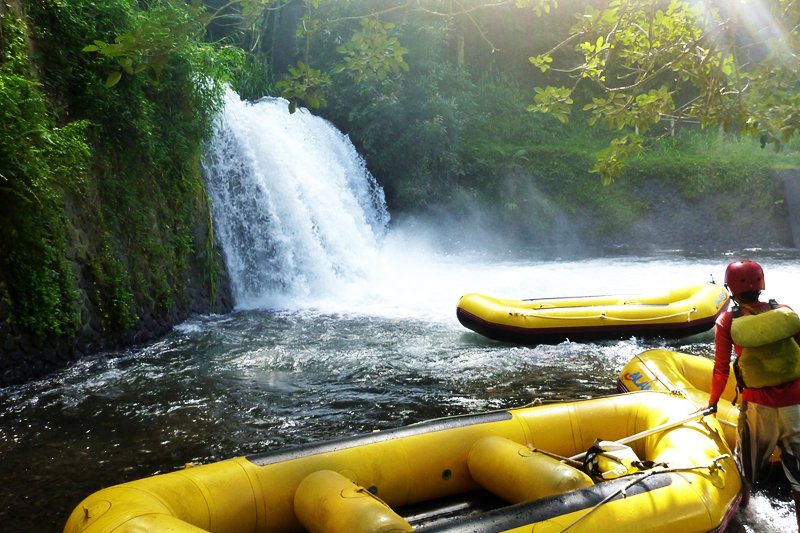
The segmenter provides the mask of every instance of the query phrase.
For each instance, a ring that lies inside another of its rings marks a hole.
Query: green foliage
[[[317,69],[311,68],[306,63],[300,62],[294,67],[290,67],[288,77],[276,83],[276,88],[281,91],[281,96],[290,102],[289,110],[293,113],[299,104],[303,104],[311,109],[317,109],[326,105],[323,88],[331,83],[329,76]]]
[[[361,30],[355,33],[350,40],[336,49],[342,56],[344,61],[332,69],[334,74],[348,72],[355,83],[359,84],[370,78],[380,81],[386,79],[388,75],[410,70],[404,59],[407,49],[400,45],[398,38],[387,33],[396,25],[389,23],[382,23],[374,18],[361,19]]]
[[[79,324],[76,303],[77,292],[70,266],[66,258],[66,244],[63,234],[58,233],[66,227],[66,222],[58,217],[58,205],[47,202],[34,211],[45,220],[37,219],[35,214],[23,208],[15,213],[6,213],[3,220],[4,227],[0,239],[4,252],[0,261],[0,268],[8,286],[8,294],[13,311],[8,319],[40,337],[50,337],[73,333]]]
[[[598,2],[599,9],[589,4],[573,29],[547,52],[533,57],[529,60],[544,73],[572,72],[573,86],[567,90],[563,86],[538,88],[533,110],[545,113],[555,113],[561,121],[569,117],[570,107],[563,105],[571,95],[575,101],[579,85],[588,83],[592,101],[582,108],[591,113],[590,120],[604,122],[611,128],[626,128],[643,135],[654,130],[662,119],[697,121],[704,127],[721,127],[730,132],[745,134],[779,148],[793,137],[799,126],[796,58],[799,51],[800,5],[790,0],[761,3],[714,1],[699,3],[681,0],[633,0],[624,2]],[[617,143],[600,153],[595,169],[607,183],[621,171],[628,155],[620,146],[630,147],[631,142]],[[556,61],[556,53],[569,46],[578,54]]]
[[[552,9],[558,8],[558,2],[555,0],[516,0],[517,7],[522,8],[534,6],[534,10],[537,16],[541,17],[542,15],[550,13]]]
[[[290,112],[294,112],[299,104],[312,109],[318,109],[326,105],[325,90],[331,83],[331,77],[339,75],[346,75],[349,81],[357,85],[373,81],[381,82],[404,71],[408,71],[409,67],[404,58],[407,50],[396,36],[390,33],[396,24],[381,21],[377,17],[367,16],[358,17],[359,27],[344,44],[334,46],[339,55],[339,61],[324,70],[309,66],[313,38],[319,39],[323,23],[321,15],[315,16],[309,13],[298,26],[298,36],[304,36],[307,42],[305,58],[289,69],[288,75],[276,83],[276,88],[281,91],[281,96],[290,102]],[[321,2],[315,2],[311,7],[315,10],[320,10]],[[336,10],[335,4],[325,5],[326,10]],[[335,40],[339,40],[339,36],[333,35]]]
[[[528,107],[528,111],[533,111],[550,114],[563,123],[569,122],[570,107],[573,102],[570,89],[565,87],[549,87],[541,88],[537,87],[535,90],[534,104]]]
[[[609,185],[615,177],[619,175],[627,162],[633,156],[642,153],[643,149],[643,140],[641,136],[634,134],[628,134],[612,139],[609,146],[599,151],[596,156],[596,163],[589,171],[599,174],[604,185]]]
[[[26,201],[35,202],[44,189],[55,181],[69,187],[72,177],[79,177],[89,156],[89,149],[83,141],[83,133],[87,123],[78,121],[59,128],[55,126],[38,83],[29,78],[30,67],[27,58],[27,49],[25,41],[25,27],[22,21],[8,13],[0,21],[0,33],[4,38],[0,68],[0,133],[4,141],[0,146],[0,178],[5,183],[0,188],[0,192],[16,195]]]
[[[181,52],[183,48],[198,47],[198,41],[205,32],[205,26],[210,18],[202,5],[198,3],[189,4],[176,0],[164,0],[147,11],[135,12],[131,23],[132,29],[116,37],[113,43],[107,43],[101,40],[94,40],[93,44],[83,47],[83,52],[96,52],[115,61],[121,69],[111,72],[106,80],[106,87],[111,87],[117,84],[124,74],[133,75],[146,72],[151,83],[158,83],[162,72],[166,68],[171,55]]]
[[[97,257],[93,259],[89,266],[94,291],[93,300],[97,302],[103,330],[109,332],[122,331],[133,326],[138,318],[135,308],[129,271],[121,261],[121,254],[112,250],[111,243],[114,239],[108,234]]]
[[[261,56],[251,53],[244,53],[233,78],[230,82],[231,87],[239,94],[242,99],[249,100],[256,100],[267,94],[278,94],[279,91],[275,88],[271,78],[271,73],[267,60]]]
[[[213,17],[200,2],[188,3],[178,0],[161,0],[146,10],[133,10],[128,25],[132,28],[116,36],[112,44],[98,39],[82,48],[83,52],[94,52],[112,60],[118,65],[118,70],[112,70],[106,79],[106,88],[114,87],[121,79],[124,74],[132,75],[146,73],[148,81],[154,85],[160,82],[162,73],[176,57],[189,62],[198,76],[204,78],[203,82],[213,85],[230,80],[229,73],[244,62],[242,50],[228,46],[215,47],[203,41],[207,25]]]
[[[462,171],[458,154],[459,138],[474,109],[474,86],[462,69],[440,60],[443,44],[441,27],[421,24],[414,18],[394,27],[400,41],[409,43],[409,75],[401,77],[368,78],[355,85],[348,76],[336,76],[329,91],[334,96],[331,107],[322,111],[349,134],[369,163],[371,171],[380,177],[391,206],[422,206],[432,204],[447,198]],[[318,45],[323,48],[329,44],[321,39]]]
[[[765,191],[772,187],[769,170],[778,166],[797,167],[800,163],[800,155],[795,151],[786,151],[779,154],[764,150],[747,139],[720,133],[685,131],[679,136],[666,139],[638,157],[634,158],[623,172],[625,181],[643,181],[657,176],[664,181],[675,184],[686,198],[699,198],[714,191],[734,191],[742,188]],[[752,197],[753,209],[770,207],[768,194]]]
[[[0,117],[0,201],[4,206],[0,213],[0,275],[7,288],[6,297],[13,312],[5,318],[43,338],[73,333],[77,327],[76,288],[72,271],[67,259],[67,245],[65,237],[68,224],[63,215],[62,195],[66,188],[79,186],[84,178],[90,153],[83,137],[87,123],[79,121],[56,127],[38,83],[30,78],[30,66],[27,55],[26,27],[21,18],[10,12],[0,18]]]
[[[68,2],[33,0],[26,4],[30,33],[18,22],[13,55],[6,46],[0,81],[0,99],[14,102],[14,107],[1,106],[0,124],[5,138],[0,150],[0,174],[5,185],[0,194],[9,207],[3,214],[2,238],[4,253],[0,261],[14,322],[40,337],[74,333],[77,327],[77,269],[93,283],[86,294],[101,316],[105,332],[123,332],[141,318],[166,316],[182,299],[194,250],[193,220],[208,216],[198,161],[213,120],[222,105],[223,83],[243,63],[244,53],[229,47],[212,47],[204,43],[192,9],[184,12],[182,2],[154,3],[151,10],[129,0],[76,0]],[[70,262],[66,237],[77,224],[89,235],[78,263]],[[122,76],[110,89],[100,81],[121,67],[128,73],[149,72],[149,76]],[[36,53],[41,80],[32,79],[27,61],[28,39]],[[83,52],[87,42],[94,41],[99,54]],[[50,102],[59,104],[53,111],[47,109]],[[4,40],[13,33],[4,27]]]
[[[452,186],[461,174],[460,163],[457,153],[459,137],[467,120],[469,105],[458,97],[472,91],[469,82],[455,70],[440,65],[434,67],[427,76],[410,79],[395,86],[393,91],[351,112],[349,117],[353,130],[363,144],[363,151],[369,159],[371,168],[382,177],[389,201],[398,206],[425,206],[445,199],[452,191]]]

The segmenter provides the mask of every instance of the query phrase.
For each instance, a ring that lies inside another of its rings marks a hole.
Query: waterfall
[[[300,298],[330,294],[347,282],[359,278],[378,255],[379,245],[389,221],[383,192],[348,138],[327,121],[301,109],[290,115],[286,99],[269,98],[253,103],[244,102],[230,89],[226,94],[224,111],[217,122],[205,156],[204,170],[218,240],[222,245],[237,308],[272,307]]]

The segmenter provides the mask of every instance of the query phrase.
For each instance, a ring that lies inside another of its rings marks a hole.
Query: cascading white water
[[[290,115],[287,100],[273,98],[264,99],[252,104],[243,101],[230,89],[225,96],[225,109],[218,122],[208,148],[204,168],[218,239],[222,243],[237,308],[272,307],[285,300],[324,295],[334,287],[363,275],[362,270],[378,252],[378,247],[389,221],[383,192],[348,138],[327,121],[301,109]]]

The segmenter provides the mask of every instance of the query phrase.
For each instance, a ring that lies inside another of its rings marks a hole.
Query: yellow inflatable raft
[[[298,531],[352,533],[409,531],[540,532],[598,532],[623,531],[676,533],[722,531],[739,505],[741,482],[715,418],[697,415],[687,418],[694,408],[690,401],[659,392],[642,392],[602,398],[439,419],[394,429],[207,464],[105,488],[83,500],[72,513],[64,529],[65,533],[92,532],[155,531],[287,532]],[[580,461],[595,443],[601,454],[592,454],[593,478],[582,470]]]
[[[712,328],[717,316],[727,308],[729,298],[725,289],[711,282],[674,289],[661,294],[645,295],[621,295],[519,300],[495,298],[477,293],[472,293],[462,296],[457,305],[457,316],[462,325],[489,338],[504,341],[527,344],[557,343],[566,340],[580,341],[637,337],[651,338],[655,337],[674,338],[697,334]]]

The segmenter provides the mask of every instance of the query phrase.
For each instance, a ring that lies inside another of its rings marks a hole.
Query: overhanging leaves
[[[614,129],[628,129],[641,134],[652,132],[662,121],[699,123],[703,127],[720,127],[728,131],[752,135],[761,142],[778,148],[796,134],[799,123],[795,109],[798,102],[800,3],[789,0],[742,1],[710,0],[700,3],[681,0],[612,0],[602,4],[600,9],[588,6],[566,37],[549,51],[531,58],[531,62],[544,73],[566,74],[575,80],[568,92],[562,87],[537,88],[532,110],[552,114],[562,121],[568,120],[572,110],[570,99],[579,100],[577,93],[594,95],[580,108],[589,114],[589,121],[603,123]],[[621,169],[620,146],[630,145],[630,139],[601,155],[595,171],[612,178]],[[573,63],[556,61],[556,52],[570,46],[576,53]]]

